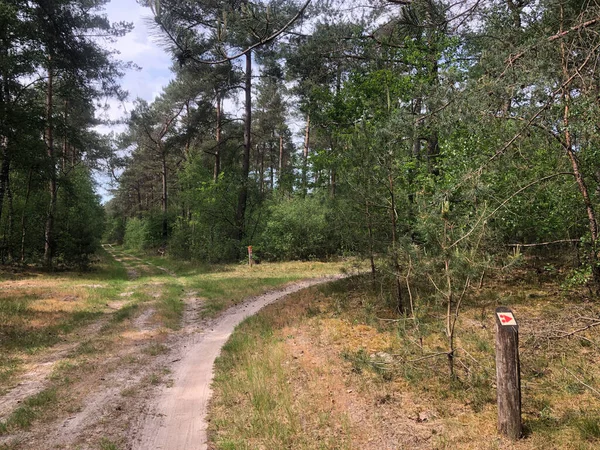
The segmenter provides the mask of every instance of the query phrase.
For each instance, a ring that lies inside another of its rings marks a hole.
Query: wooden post
[[[520,367],[518,343],[518,325],[511,310],[506,307],[501,306],[496,309],[496,362],[498,417],[498,431],[512,440],[518,440],[522,435]]]
[[[253,264],[252,247],[253,246],[248,246],[248,253],[249,261],[249,265],[251,268]]]

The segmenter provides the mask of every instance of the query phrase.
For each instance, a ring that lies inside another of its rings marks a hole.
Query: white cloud
[[[156,36],[156,31],[151,29],[152,14],[150,9],[142,7],[133,0],[113,0],[105,6],[105,12],[110,22],[131,22],[135,25],[133,31],[111,44],[107,44],[108,47],[118,51],[118,59],[127,62],[131,61],[142,70],[128,70],[121,80],[121,87],[129,92],[129,97],[124,103],[114,99],[106,99],[107,108],[98,110],[97,114],[100,119],[115,121],[126,118],[133,106],[133,102],[137,97],[151,102],[162,92],[162,88],[167,85],[173,76],[170,70],[171,62],[170,55],[161,47]],[[108,189],[108,178],[99,174],[96,178],[99,192],[105,202],[110,196]],[[126,125],[120,124],[114,125],[102,125],[95,128],[99,132],[105,134],[112,132],[118,133],[124,131]]]
[[[170,69],[171,63],[170,55],[157,43],[156,31],[151,30],[151,24],[152,14],[150,9],[142,7],[133,0],[114,0],[105,6],[105,12],[111,22],[125,21],[134,23],[133,31],[109,46],[119,52],[119,59],[133,62],[142,69],[138,71],[134,70],[128,70],[121,82],[123,88],[130,92],[130,100],[140,97],[150,102],[159,94],[172,77]]]

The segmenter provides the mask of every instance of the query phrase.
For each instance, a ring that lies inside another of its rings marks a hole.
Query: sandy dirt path
[[[211,384],[213,377],[213,364],[221,349],[237,325],[246,318],[256,313],[265,306],[301,289],[341,278],[340,276],[302,281],[289,286],[251,299],[227,311],[203,331],[198,331],[188,334],[188,340],[181,348],[181,357],[172,367],[173,386],[163,388],[146,415],[140,422],[132,437],[132,448],[136,450],[198,450],[207,448],[207,426],[206,419],[207,405],[211,395]]]

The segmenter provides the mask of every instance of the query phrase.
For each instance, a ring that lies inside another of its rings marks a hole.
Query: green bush
[[[149,235],[146,221],[138,218],[132,218],[127,221],[123,242],[124,246],[129,249],[140,250],[145,249],[149,241]]]
[[[270,216],[262,236],[262,248],[264,252],[264,257],[271,259],[302,259],[325,258],[339,251],[340,243],[335,228],[330,225],[336,222],[331,207],[328,203],[317,198],[295,198],[275,205],[270,208]]]

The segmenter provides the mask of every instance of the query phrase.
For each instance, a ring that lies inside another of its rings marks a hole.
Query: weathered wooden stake
[[[248,253],[249,261],[249,265],[251,268],[253,264],[252,247],[253,246],[248,246]]]
[[[513,440],[519,439],[522,434],[520,366],[518,345],[518,325],[511,310],[502,306],[496,309],[496,362],[498,417],[498,431]]]

